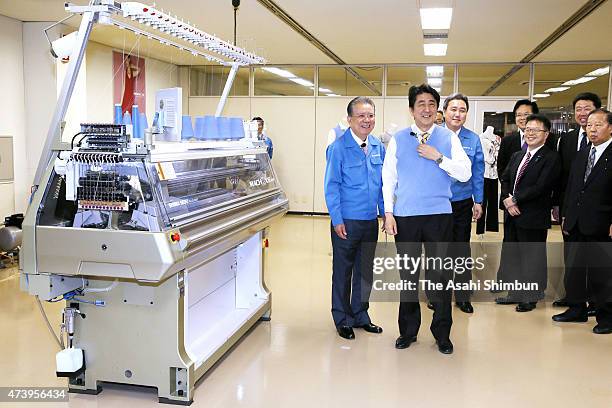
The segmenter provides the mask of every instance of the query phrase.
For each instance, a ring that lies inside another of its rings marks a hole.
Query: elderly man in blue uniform
[[[429,85],[424,84],[409,88],[409,108],[414,120],[414,125],[395,134],[389,144],[383,167],[383,193],[385,213],[385,231],[394,236],[399,257],[420,258],[423,242],[427,259],[445,259],[448,243],[452,241],[453,224],[451,200],[451,185],[454,179],[465,183],[471,176],[471,164],[456,134],[434,123],[440,100],[438,92]],[[440,353],[451,354],[453,350],[450,334],[452,323],[452,290],[448,290],[448,282],[452,277],[453,269],[447,270],[433,262],[434,266],[425,268],[425,280],[435,285],[442,285],[442,289],[430,290],[426,292],[435,307],[430,329],[435,337]],[[421,321],[420,306],[418,301],[419,269],[400,268],[401,280],[416,286],[416,290],[405,289],[401,293],[398,322],[400,335],[394,347],[404,349],[416,340]]]
[[[457,252],[458,257],[467,258],[471,256],[470,245],[472,219],[477,220],[483,215],[482,205],[484,190],[484,156],[479,136],[463,126],[466,121],[469,108],[469,101],[467,97],[459,92],[448,97],[445,101],[443,107],[446,128],[450,130],[457,135],[471,163],[471,177],[468,181],[463,182],[453,179],[451,186],[452,195],[451,200],[453,219],[453,252]],[[473,313],[473,307],[470,301],[471,291],[467,290],[455,290],[455,299],[457,307],[464,313]],[[468,268],[462,273],[455,273],[454,281],[460,285],[467,284],[472,280],[472,270]]]
[[[382,166],[385,155],[384,145],[371,134],[375,125],[375,104],[370,98],[358,97],[350,102],[347,109],[349,127],[344,134],[328,147],[324,187],[326,203],[331,219],[331,238],[333,250],[332,293],[332,315],[339,336],[348,340],[356,338],[352,328],[361,328],[370,333],[382,333],[382,328],[372,323],[368,314],[369,300],[373,276],[373,261],[378,234],[378,223],[377,216],[383,214],[382,184]]]

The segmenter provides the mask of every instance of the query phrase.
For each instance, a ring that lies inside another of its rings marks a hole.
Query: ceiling
[[[422,47],[423,41],[418,12],[418,0],[324,0],[275,0],[289,15],[348,64],[386,63],[475,62],[517,62],[523,58],[584,4],[587,0],[455,0],[452,24],[448,40],[448,54],[444,57],[424,57]],[[238,44],[264,57],[272,64],[331,64],[332,60],[266,9],[256,0],[242,0],[238,15]],[[612,44],[608,40],[612,35],[612,1],[607,1],[535,58],[535,62],[552,61],[612,60]],[[231,42],[233,35],[233,8],[230,0],[155,0],[156,7],[185,18],[204,31]],[[136,37],[116,28],[98,27],[92,37],[95,41],[114,47],[138,50],[141,54],[182,65],[198,65],[206,61],[145,40],[136,44]],[[0,14],[24,21],[56,21],[66,16],[63,0],[0,0]],[[76,26],[80,18],[76,17],[67,22]],[[77,4],[85,4],[84,0],[73,0]]]

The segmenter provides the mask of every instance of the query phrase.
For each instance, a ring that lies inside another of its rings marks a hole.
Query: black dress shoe
[[[528,312],[534,310],[536,307],[536,302],[522,302],[518,304],[515,309],[518,312]]]
[[[566,299],[564,298],[563,298],[553,302],[552,305],[554,307],[569,307],[569,305]]]
[[[612,334],[612,326],[603,326],[600,324],[594,326],[593,331],[596,334]]]
[[[507,297],[499,297],[495,299],[495,303],[498,304],[503,305],[518,304],[519,302],[509,296],[505,296]]]
[[[571,308],[562,313],[558,314],[552,316],[552,320],[556,322],[587,322],[588,318],[587,314],[583,310],[585,309],[579,310],[573,310]]]
[[[338,328],[337,326],[337,331],[340,337],[350,340],[356,339],[355,338],[354,332],[352,328],[348,326],[339,326]]]
[[[587,313],[588,317],[595,317],[597,313],[597,311],[594,305],[590,304],[589,304],[587,309]]]
[[[379,326],[375,325],[370,322],[370,323],[360,326],[355,326],[356,328],[360,328],[366,331],[366,332],[379,334],[383,332],[383,329]]]
[[[428,301],[427,304],[427,308],[431,310],[434,310],[434,306],[432,302],[430,301]]]
[[[437,343],[438,349],[441,353],[446,354],[452,354],[453,352],[453,345],[451,341],[449,340],[437,340]]]
[[[456,302],[456,306],[463,312],[469,314],[473,313],[474,311],[472,304],[468,301],[469,302]]]
[[[399,336],[396,341],[395,346],[396,349],[405,349],[409,347],[411,343],[416,342],[417,338],[417,336],[407,337],[403,336]]]

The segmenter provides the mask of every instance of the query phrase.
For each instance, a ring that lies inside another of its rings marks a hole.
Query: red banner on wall
[[[131,111],[134,104],[138,105],[140,112],[146,112],[145,77],[145,59],[115,51],[113,53],[113,79],[114,87],[113,98],[114,104],[122,104],[122,114],[127,111]]]

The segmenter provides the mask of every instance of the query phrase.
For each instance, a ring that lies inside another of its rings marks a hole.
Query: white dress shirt
[[[365,148],[367,149],[369,146],[368,142],[368,138],[366,137],[365,141],[360,139],[358,136],[357,137],[351,128],[350,132],[353,138],[358,145],[359,146],[361,147],[363,143],[367,143],[366,144]]]
[[[593,166],[595,166],[597,162],[602,155],[603,153],[610,144],[612,142],[612,138],[607,141],[597,146],[592,146],[591,148],[595,147],[594,148],[596,149],[595,156],[595,160]],[[590,150],[589,153],[590,155]]]
[[[443,170],[450,176],[461,182],[465,182],[469,180],[471,176],[471,163],[461,144],[459,138],[455,133],[451,131],[451,158],[444,156],[439,166]],[[397,184],[397,159],[396,155],[397,147],[395,136],[390,140],[387,149],[382,171],[383,188],[382,186],[385,212],[393,212],[394,204],[395,192]],[[414,123],[411,127],[411,131],[417,135],[417,139],[421,142],[423,133]],[[427,132],[431,135],[437,125],[434,124]]]

